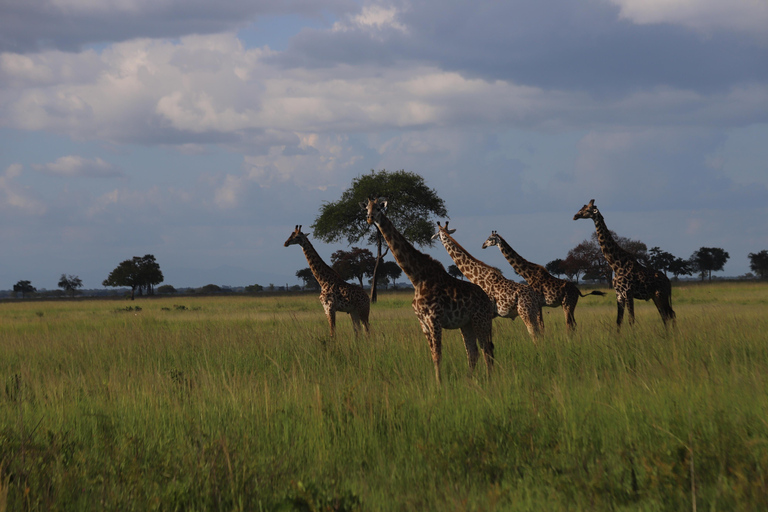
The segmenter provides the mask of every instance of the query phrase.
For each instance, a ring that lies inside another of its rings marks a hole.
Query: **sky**
[[[80,276],[85,288],[97,288],[121,260],[153,253],[169,284],[178,287],[300,284],[294,273],[308,265],[299,248],[282,246],[297,223],[309,230],[324,203],[337,200],[357,176],[376,170],[405,170],[419,174],[444,199],[456,240],[480,259],[518,280],[500,253],[480,246],[495,229],[525,258],[541,264],[561,257],[594,232],[593,223],[572,216],[592,198],[612,231],[687,259],[699,247],[721,247],[731,255],[721,276],[738,276],[750,271],[748,254],[768,247],[768,2],[752,0],[470,0],[371,1],[331,0],[0,0],[0,290],[26,279],[39,289],[55,289],[61,273]],[[313,242],[327,262],[333,252],[349,246]],[[448,266],[447,252],[437,245],[422,249]]]

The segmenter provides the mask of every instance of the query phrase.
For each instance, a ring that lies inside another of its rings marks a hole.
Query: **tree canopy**
[[[350,251],[339,250],[333,253],[330,258],[332,263],[332,267],[344,280],[357,279],[361,287],[363,287],[363,277],[368,276],[372,276],[376,265],[376,259],[373,255],[370,250],[357,247],[353,247]]]
[[[58,283],[58,287],[73,296],[77,290],[83,286],[82,280],[78,276],[74,275],[61,274],[60,279]]]
[[[723,270],[725,264],[729,258],[729,254],[721,248],[701,247],[692,254],[689,260],[694,270],[700,274],[702,281],[706,276],[711,281],[712,271],[719,271]]]
[[[758,276],[762,279],[768,278],[768,250],[763,250],[756,253],[749,253],[750,265],[750,269]]]
[[[13,287],[13,291],[21,294],[21,298],[24,298],[25,294],[30,293],[34,293],[37,289],[31,285],[31,281],[27,280],[19,280]]]
[[[364,239],[370,244],[377,246],[376,266],[374,270],[371,294],[371,300],[375,303],[378,268],[388,249],[382,251],[383,240],[377,228],[372,229],[367,223],[365,213],[360,207],[360,203],[371,197],[387,197],[389,204],[387,216],[401,234],[412,243],[419,246],[432,246],[434,242],[431,238],[434,232],[434,218],[448,218],[444,203],[435,190],[428,187],[420,175],[402,170],[391,172],[385,170],[373,171],[354,178],[350,187],[344,191],[338,201],[324,203],[320,209],[320,213],[311,227],[314,237],[327,243],[335,243],[345,239],[350,245]]]
[[[131,299],[134,300],[136,291],[138,288],[140,296],[144,290],[149,295],[154,295],[154,285],[162,283],[164,278],[158,263],[153,255],[149,254],[142,257],[137,257],[121,262],[109,275],[102,283],[103,286],[118,287],[129,287],[131,290]]]
[[[305,282],[303,287],[316,290],[320,289],[320,285],[312,272],[311,268],[307,267],[296,271],[295,276]]]

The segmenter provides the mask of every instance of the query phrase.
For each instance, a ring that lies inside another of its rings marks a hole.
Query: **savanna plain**
[[[181,510],[424,511],[479,510],[768,510],[768,282],[702,284],[674,283],[672,303],[677,313],[677,327],[666,332],[652,303],[636,303],[637,323],[617,334],[615,296],[591,297],[579,301],[576,334],[567,336],[561,310],[545,309],[546,334],[534,345],[520,320],[495,319],[496,365],[489,379],[482,360],[471,375],[459,331],[446,331],[443,340],[443,384],[437,386],[427,344],[410,306],[411,292],[383,292],[371,310],[372,335],[355,339],[348,315],[338,315],[336,339],[331,339],[317,294],[158,298],[139,300],[6,301],[0,304],[0,510]]]

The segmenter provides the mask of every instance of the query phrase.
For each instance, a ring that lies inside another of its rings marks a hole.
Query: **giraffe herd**
[[[605,294],[597,290],[584,295],[574,283],[554,277],[542,266],[528,261],[519,255],[495,230],[483,244],[482,249],[496,245],[515,271],[527,284],[518,283],[504,278],[500,270],[486,264],[474,257],[451,236],[456,231],[437,223],[437,232],[432,238],[439,238],[451,258],[468,281],[461,280],[449,275],[440,262],[416,249],[395,227],[386,215],[388,199],[372,197],[359,204],[366,214],[367,224],[376,226],[387,243],[397,263],[408,277],[414,288],[413,308],[430,348],[437,382],[441,382],[442,329],[459,329],[463,338],[470,370],[474,368],[479,357],[478,346],[483,353],[489,375],[493,366],[492,320],[496,316],[513,319],[520,315],[534,343],[544,329],[542,307],[562,307],[565,316],[567,332],[572,333],[576,326],[574,313],[579,297]],[[665,327],[676,319],[671,304],[671,284],[663,273],[645,267],[615,242],[593,200],[576,212],[573,219],[589,218],[594,221],[601,249],[614,274],[613,283],[617,298],[617,330],[621,327],[624,311],[628,311],[629,323],[634,324],[634,299],[653,300],[660,314]],[[355,336],[359,333],[361,322],[368,335],[370,301],[362,287],[348,283],[323,261],[298,225],[283,246],[297,244],[302,247],[311,270],[321,287],[320,299],[329,323],[332,337],[335,333],[335,315],[338,310],[351,315]]]

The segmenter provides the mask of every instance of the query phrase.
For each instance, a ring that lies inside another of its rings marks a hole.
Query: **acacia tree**
[[[719,271],[723,270],[725,264],[729,258],[729,253],[720,248],[701,247],[690,256],[690,262],[693,267],[694,271],[699,272],[702,281],[707,275],[710,282],[713,271]]]
[[[376,260],[370,250],[357,247],[353,247],[350,251],[339,250],[333,253],[330,258],[332,264],[332,268],[345,280],[354,279],[358,279],[360,286],[363,287],[363,276],[372,276],[376,264]]]
[[[757,275],[762,279],[768,278],[768,250],[763,250],[756,253],[749,253],[748,256],[750,260],[750,269]]]
[[[74,296],[76,291],[83,286],[82,281],[79,276],[73,275],[62,274],[58,283],[58,287],[67,292],[72,296]]]
[[[453,264],[452,264],[448,266],[447,270],[448,274],[455,278],[458,278],[463,280],[465,276],[464,275],[458,267],[457,265]]]
[[[670,265],[672,265],[676,258],[670,253],[662,250],[657,246],[652,248],[648,252],[648,257],[649,265],[653,268],[664,272],[665,276],[670,269]]]
[[[388,198],[389,204],[387,216],[401,234],[412,243],[421,246],[432,246],[434,242],[431,237],[434,233],[434,217],[441,218],[447,217],[447,211],[443,201],[437,194],[435,190],[428,187],[420,175],[402,170],[393,172],[372,170],[370,174],[361,175],[353,179],[351,187],[345,190],[338,201],[325,203],[320,207],[320,213],[312,225],[314,237],[328,243],[335,243],[345,238],[350,245],[364,239],[370,244],[377,247],[376,264],[373,271],[371,291],[371,301],[376,303],[377,278],[380,265],[389,248],[384,248],[384,241],[377,227],[367,224],[365,214],[359,204],[371,196]]]
[[[300,279],[304,282],[304,287],[316,290],[320,288],[320,284],[315,277],[310,267],[307,267],[296,271],[295,276]]]
[[[693,271],[690,261],[677,257],[669,264],[668,269],[673,275],[673,280],[678,280],[680,275],[693,275]]]
[[[31,285],[31,281],[27,280],[19,280],[13,287],[13,292],[22,294],[20,295],[23,300],[25,293],[34,293],[37,289]]]
[[[549,262],[545,265],[545,269],[551,274],[557,277],[565,274],[564,260],[559,258]]]
[[[116,267],[102,283],[103,286],[118,287],[129,287],[131,290],[131,300],[134,300],[136,291],[138,288],[140,296],[145,289],[148,295],[154,295],[154,285],[161,283],[164,278],[159,266],[153,255],[149,254],[142,257],[134,257],[129,260],[125,260]]]
[[[385,261],[381,263],[379,270],[380,277],[387,279],[387,281],[391,280],[394,286],[396,285],[396,281],[402,274],[402,270],[399,266],[395,261]]]
[[[593,279],[604,280],[610,284],[612,280],[612,270],[604,256],[600,246],[597,233],[593,232],[590,238],[585,240],[569,251],[568,256],[564,262],[567,276],[572,279],[571,275],[576,275],[578,283],[578,275],[583,273],[585,279]],[[647,248],[646,244],[641,241],[619,236],[614,231],[610,231],[612,237],[617,244],[637,259],[641,264],[648,265],[649,261]],[[574,269],[574,265],[580,266]]]

